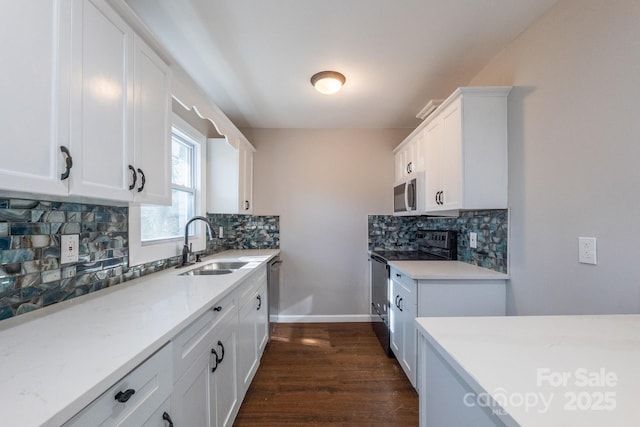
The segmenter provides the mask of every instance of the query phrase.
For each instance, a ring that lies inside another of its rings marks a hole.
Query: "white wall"
[[[515,85],[509,99],[509,123],[511,231],[510,248],[511,276],[508,312],[514,314],[636,313],[640,310],[640,2],[636,0],[563,0],[511,44],[472,80],[471,85]],[[578,264],[577,236],[593,236],[597,238],[598,266]]]
[[[368,320],[369,298],[367,250],[367,214],[387,214],[391,212],[391,184],[393,180],[393,157],[391,151],[411,130],[386,130],[244,129],[244,133],[257,149],[254,161],[254,215],[280,214],[281,247],[283,262],[280,308],[287,320],[297,320],[302,317],[306,320]]]

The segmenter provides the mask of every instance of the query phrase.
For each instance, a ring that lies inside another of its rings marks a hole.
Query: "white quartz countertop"
[[[639,425],[638,399],[640,395],[640,315],[591,315],[587,316],[534,316],[447,318],[417,318],[418,329],[477,394],[486,393],[501,404],[503,411],[496,412],[507,426],[614,426],[619,427]]]
[[[472,279],[481,280],[509,279],[509,275],[467,263],[458,261],[422,261],[412,260],[410,261],[390,261],[389,264],[415,280],[456,280],[465,279],[470,280]]]
[[[215,276],[180,276],[179,274],[198,265],[178,269],[173,268],[11,319],[0,324],[0,424],[7,426],[59,426],[73,416],[107,389],[159,349],[214,304],[233,290],[254,268],[243,268],[231,274]],[[241,250],[223,252],[204,259],[202,264],[213,259],[240,259],[252,262],[248,267],[262,265],[280,252],[277,250]]]

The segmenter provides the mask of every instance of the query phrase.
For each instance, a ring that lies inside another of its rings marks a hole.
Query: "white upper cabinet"
[[[446,100],[394,151],[396,156],[416,141],[421,140],[422,160],[413,160],[418,164],[424,165],[425,177],[425,213],[435,215],[457,215],[459,210],[480,209],[507,209],[508,176],[507,129],[507,97],[511,87],[464,87],[458,89]]]
[[[207,213],[230,213],[249,214],[253,212],[253,155],[254,151],[253,147],[238,139],[236,148],[223,138],[208,139],[207,152]]]
[[[73,81],[71,107],[71,148],[76,158],[77,169],[71,175],[70,194],[122,201],[131,201],[160,204],[171,204],[170,169],[171,72],[168,66],[128,25],[104,0],[90,0],[74,2]]]
[[[0,81],[0,117],[3,134],[3,149],[0,158],[0,189],[27,192],[38,192],[55,195],[67,195],[67,182],[60,179],[65,169],[60,145],[68,147],[68,58],[70,51],[70,30],[71,2],[62,0],[52,0],[43,2],[13,1],[3,2],[0,18],[0,38],[4,41],[2,45],[2,77]]]
[[[3,6],[0,34],[13,42],[3,44],[2,112],[4,139],[9,145],[0,159],[0,189],[4,190],[52,195],[69,195],[125,202],[135,201],[170,204],[170,151],[171,75],[169,67],[138,37],[127,23],[103,0],[57,0],[35,4],[31,2],[10,2]]]
[[[75,160],[70,180],[70,193],[75,195],[127,201],[133,199],[130,187],[133,183],[134,165],[129,168],[133,156],[133,32],[123,19],[102,0],[74,1],[73,26],[71,112],[71,133],[70,148]]]
[[[171,71],[169,67],[143,40],[136,36],[134,40],[134,105],[134,164],[137,174],[138,182],[134,190],[134,200],[145,203],[171,205]]]
[[[405,145],[395,153],[395,182],[400,181],[419,172],[423,172],[425,167],[424,148],[424,141],[423,134],[420,132],[412,136],[406,145]]]

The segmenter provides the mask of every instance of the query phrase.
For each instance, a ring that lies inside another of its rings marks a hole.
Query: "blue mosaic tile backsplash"
[[[128,237],[128,208],[76,203],[55,202],[9,198],[0,198],[0,320],[18,315],[137,278],[178,265],[180,261],[180,256],[135,266],[129,266]],[[279,216],[262,217],[245,215],[209,215],[216,229],[223,225],[225,233],[223,239],[214,239],[208,242],[207,254],[233,249],[259,248],[264,249],[279,248]],[[75,263],[60,265],[60,237],[64,234],[79,234],[79,260]]]
[[[417,250],[419,244],[416,235],[419,230],[453,230],[457,232],[457,246],[458,260],[504,273],[508,272],[508,210],[485,210],[481,211],[462,211],[459,217],[453,218],[418,216],[368,215],[368,250]],[[469,245],[469,232],[477,232],[477,249],[471,249]]]

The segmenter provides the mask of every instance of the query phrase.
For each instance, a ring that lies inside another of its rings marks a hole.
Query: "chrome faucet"
[[[192,251],[188,241],[188,228],[191,223],[197,220],[200,220],[206,223],[207,231],[210,239],[213,239],[213,234],[211,225],[206,217],[200,216],[195,216],[187,221],[185,228],[185,233],[184,244],[182,252],[182,266],[189,265],[190,263],[189,259],[189,255]]]

